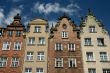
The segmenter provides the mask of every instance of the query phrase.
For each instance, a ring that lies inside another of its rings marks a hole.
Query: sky
[[[0,25],[1,25],[5,26],[10,24],[13,20],[13,17],[18,13],[20,14],[22,19],[22,23],[25,25],[27,25],[29,21],[34,19],[37,18],[42,18],[48,20],[50,27],[52,23],[54,24],[58,21],[58,17],[62,16],[65,13],[70,17],[72,21],[74,21],[78,26],[80,23],[80,18],[86,16],[88,11],[88,8],[90,8],[98,20],[101,20],[105,26],[105,27],[110,33],[110,0],[0,0]]]

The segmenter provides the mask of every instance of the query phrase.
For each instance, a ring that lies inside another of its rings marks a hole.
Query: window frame
[[[7,66],[7,62],[8,58],[6,57],[0,57],[0,62],[1,64],[0,69],[2,67],[6,67]]]
[[[58,51],[62,51],[63,49],[63,44],[61,43],[55,43],[55,50]]]
[[[68,43],[68,51],[75,51],[76,47],[76,44],[74,43]]]
[[[20,61],[19,57],[12,57],[11,62],[11,67],[19,67],[19,59]],[[17,66],[16,64],[17,62]]]
[[[45,59],[45,53],[41,51],[40,51],[38,52],[37,53],[37,61],[44,61]]]
[[[57,57],[59,58],[55,58],[55,67],[59,68],[63,67],[63,58]]]
[[[89,32],[92,33],[96,33],[96,27],[94,26],[89,26]]]
[[[34,57],[34,52],[28,51],[26,55],[26,61],[33,61]],[[28,55],[28,53],[29,53],[29,54]]]
[[[69,68],[73,68],[77,67],[77,65],[76,58],[68,58],[68,66]],[[71,64],[72,62],[72,66]]]
[[[9,41],[4,41],[2,46],[2,50],[10,50],[11,42]]]
[[[88,73],[96,73],[96,68],[88,68]]]
[[[92,44],[92,39],[90,38],[84,38],[84,45],[87,46],[91,46]]]
[[[100,52],[100,61],[103,61],[101,62],[105,61],[109,61],[108,57],[108,53],[106,52]],[[103,53],[103,58],[101,54]],[[106,60],[105,58],[106,55]]]
[[[14,43],[14,50],[21,50],[22,44],[22,42],[17,41],[15,42]],[[17,48],[16,49],[16,47],[17,47]]]
[[[44,69],[42,68],[36,68],[36,73],[44,73]]]
[[[32,73],[32,68],[25,68],[25,73],[31,73]],[[26,71],[26,69],[28,69],[27,72]],[[31,71],[31,72],[30,72],[30,71]]]
[[[61,32],[62,38],[68,38],[68,31],[63,31]]]
[[[92,62],[95,61],[95,57],[93,52],[86,52],[86,61]],[[91,53],[91,57],[90,55]],[[88,54],[89,54],[89,55],[88,56]]]
[[[41,26],[35,26],[34,31],[36,33],[40,33],[41,31]]]

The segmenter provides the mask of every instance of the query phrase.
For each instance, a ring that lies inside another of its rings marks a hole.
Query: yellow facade
[[[47,21],[42,19],[35,19],[29,22],[29,24],[28,29],[26,33],[26,44],[25,57],[24,62],[23,73],[27,72],[28,71],[30,70],[27,68],[30,68],[31,73],[37,73],[37,68],[40,69],[38,68],[42,69],[40,70],[41,72],[43,68],[43,73],[47,73],[47,55],[48,41],[48,32],[46,28],[48,25]],[[42,38],[44,39],[39,39]],[[32,38],[34,39],[31,39]]]

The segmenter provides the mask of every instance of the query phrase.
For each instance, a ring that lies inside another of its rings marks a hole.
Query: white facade
[[[83,59],[84,73],[110,73],[110,40],[109,36],[107,32],[103,27],[102,25],[90,11],[87,16],[83,21],[81,25],[81,44]]]

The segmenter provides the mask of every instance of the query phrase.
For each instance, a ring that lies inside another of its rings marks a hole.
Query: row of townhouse
[[[27,27],[26,31],[25,28],[21,22],[21,18],[18,13],[14,18],[13,22],[5,28],[1,27],[0,28],[0,73],[110,73],[110,44],[109,46],[110,40],[109,35],[103,24],[98,20],[96,18],[90,10],[89,9],[88,13],[81,21],[80,27],[77,26],[68,16],[64,14],[63,16],[59,17],[57,22],[56,25],[52,25],[50,29],[47,20],[37,18],[30,21]]]

